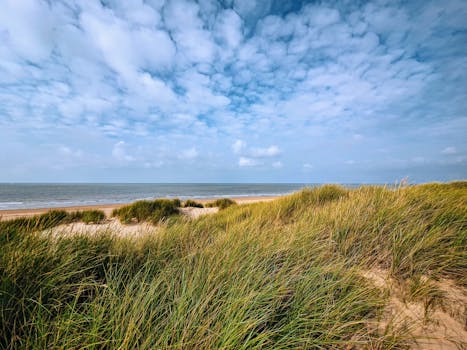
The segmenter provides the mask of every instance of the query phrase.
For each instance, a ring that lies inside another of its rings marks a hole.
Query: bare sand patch
[[[54,235],[66,236],[73,235],[78,235],[82,234],[91,235],[106,233],[109,233],[121,236],[137,236],[139,235],[156,233],[158,229],[157,227],[149,223],[123,224],[116,218],[111,218],[100,224],[86,224],[82,222],[61,225],[46,231],[51,233]]]
[[[377,327],[382,333],[390,325],[403,329],[417,340],[410,348],[415,349],[433,350],[438,349],[442,350],[467,349],[466,313],[467,299],[466,291],[449,280],[431,281],[442,293],[443,297],[440,304],[435,304],[429,309],[420,301],[407,301],[404,297],[407,293],[398,281],[391,277],[388,271],[381,269],[375,268],[362,272],[362,275],[373,283],[376,287],[389,295],[387,304]]]
[[[214,207],[210,208],[204,208],[190,207],[187,207],[183,208],[179,208],[179,211],[184,215],[190,218],[198,218],[199,216],[211,214],[218,212],[218,208]]]

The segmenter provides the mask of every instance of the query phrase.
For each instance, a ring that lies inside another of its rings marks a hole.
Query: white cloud
[[[308,169],[312,169],[313,167],[313,165],[309,163],[305,163],[304,165],[303,163],[303,168]]]
[[[186,89],[185,96],[187,112],[198,114],[200,113],[204,113],[212,109],[222,108],[228,105],[230,101],[228,98],[220,94],[214,93],[211,87],[211,80],[209,76],[205,74],[202,74],[194,70],[188,70],[177,76],[179,85]]]
[[[131,162],[135,160],[136,160],[136,158],[128,154],[126,143],[123,141],[119,141],[113,146],[112,155],[117,161],[122,162]]]
[[[243,151],[246,146],[246,143],[244,141],[240,140],[236,140],[234,144],[232,145],[232,149],[235,154],[239,154]]]
[[[266,148],[252,148],[249,152],[250,156],[253,157],[257,158],[268,157],[273,157],[278,155],[281,153],[279,147],[273,145]]]
[[[447,147],[442,150],[441,153],[445,155],[452,155],[457,153],[457,149],[455,147],[449,146],[451,147]]]
[[[203,23],[198,15],[199,11],[199,6],[195,3],[183,0],[174,0],[165,5],[164,17],[165,23],[167,27],[171,32],[173,38],[175,39],[177,47],[180,51],[181,59],[187,59],[190,63],[211,62],[214,57],[216,49],[212,39],[211,33],[203,28]]]
[[[249,167],[259,165],[258,161],[254,159],[246,157],[240,157],[238,163],[239,166],[242,167]]]
[[[242,30],[242,20],[235,11],[229,9],[221,11],[218,16],[218,21],[217,25],[215,29],[215,34],[217,38],[230,49],[235,49],[240,44],[243,39]]]
[[[162,161],[147,161],[143,163],[143,167],[147,169],[158,168],[159,168],[165,163]]]
[[[83,156],[83,152],[79,149],[73,149],[69,147],[65,146],[60,146],[58,149],[59,154],[66,158],[80,158]]]
[[[194,147],[192,147],[181,152],[179,156],[180,160],[181,159],[191,160],[197,158],[199,154],[196,148]]]
[[[15,53],[25,60],[34,62],[38,62],[48,58],[53,48],[53,37],[54,19],[48,8],[47,3],[42,1],[26,0],[20,1],[12,0],[2,1],[0,16],[0,34],[3,28],[7,33],[6,38],[2,35],[2,45],[8,44]]]
[[[273,157],[278,156],[281,152],[278,146],[274,145],[267,147],[262,148],[260,147],[256,147],[248,148],[247,143],[242,140],[236,140],[232,147],[234,154],[240,154],[249,158],[262,158]]]

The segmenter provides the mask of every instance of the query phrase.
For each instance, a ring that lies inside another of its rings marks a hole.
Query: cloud
[[[39,62],[47,58],[50,54],[53,48],[53,42],[54,18],[47,6],[46,2],[30,0],[20,1],[8,0],[2,3],[2,10],[0,14],[0,20],[1,26],[7,32],[6,39],[7,43],[16,54],[25,60],[29,60],[33,62]]]
[[[114,144],[112,151],[112,155],[117,161],[122,162],[131,162],[136,160],[136,158],[131,155],[128,154],[127,146],[125,142],[124,141],[120,141]]]
[[[257,158],[274,157],[282,153],[278,146],[274,145],[267,147],[247,147],[247,143],[242,140],[236,140],[232,146],[232,151],[233,149],[234,154],[242,154],[252,158]]]
[[[273,145],[266,148],[252,148],[249,152],[250,156],[253,157],[257,158],[270,157],[274,157],[280,154],[280,150],[277,146]]]
[[[232,145],[232,149],[235,154],[239,154],[245,149],[246,145],[246,143],[244,141],[240,140],[236,140],[234,144]]]
[[[191,160],[197,158],[199,154],[196,148],[194,147],[192,147],[181,152],[179,156],[180,160],[181,159]]]
[[[278,156],[281,152],[278,146],[273,145],[268,147],[248,147],[246,142],[242,140],[236,140],[232,145],[232,150],[235,155],[240,155],[238,163],[240,167],[254,166],[264,164],[260,159],[265,158],[269,158]],[[276,161],[272,163],[273,168],[278,168],[282,167],[282,163],[280,161]]]
[[[147,161],[143,163],[143,167],[147,169],[158,168],[160,168],[165,163],[162,161],[156,161],[150,162],[152,161]]]
[[[87,155],[80,161],[87,162],[90,153],[103,160],[110,149],[114,149],[108,168],[115,162],[137,177],[136,165],[150,169],[162,162],[167,170],[176,174],[188,158],[182,155],[196,145],[197,161],[214,176],[228,176],[221,170],[231,163],[232,151],[239,165],[250,167],[251,179],[262,180],[261,165],[278,163],[281,156],[288,165],[274,181],[304,180],[291,169],[304,168],[303,164],[321,164],[313,171],[325,181],[333,179],[337,174],[357,180],[399,177],[400,173],[414,171],[413,158],[422,157],[427,161],[416,163],[420,180],[439,173],[438,179],[466,176],[464,155],[466,118],[464,98],[467,81],[466,17],[467,5],[462,0],[450,0],[442,3],[417,1],[412,3],[369,1],[365,2],[327,3],[234,0],[230,1],[159,0],[122,2],[67,1],[5,0],[0,16],[0,146],[18,150],[16,154],[5,154],[2,159],[13,166],[3,176],[12,180],[23,163],[34,164],[31,149],[44,154],[62,144],[72,153],[80,150]],[[86,149],[78,139],[68,140],[63,135],[74,135],[77,129],[87,130],[94,135],[94,153]],[[346,167],[345,159],[359,159],[359,167]],[[375,173],[383,161],[394,168]],[[101,163],[93,159],[89,163],[96,173]],[[429,164],[439,164],[440,171],[429,169]],[[111,171],[102,170],[102,176],[115,176]],[[44,146],[44,141],[57,140],[54,145]],[[67,152],[55,150],[64,157]]]
[[[251,158],[245,157],[240,157],[238,163],[239,166],[242,167],[250,167],[255,166],[261,164],[256,160]]]
[[[164,18],[167,28],[171,33],[184,56],[180,57],[196,63],[207,62],[211,62],[214,58],[216,50],[211,33],[202,27],[205,25],[198,15],[199,11],[199,5],[193,2],[181,0],[176,0],[168,2],[164,9]]]
[[[447,147],[442,150],[441,153],[445,155],[452,155],[457,153],[457,149],[455,147],[449,146],[451,147]]]
[[[59,154],[66,158],[80,158],[83,156],[83,152],[79,149],[72,149],[66,146],[60,146],[58,149]]]
[[[236,12],[230,9],[227,9],[218,14],[218,21],[215,28],[214,32],[217,39],[228,49],[232,50],[238,47],[243,40],[242,26],[243,22]]]

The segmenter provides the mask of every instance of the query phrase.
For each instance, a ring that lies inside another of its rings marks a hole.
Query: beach
[[[108,218],[111,216],[113,210],[132,203],[107,204],[87,205],[79,206],[46,207],[40,208],[18,209],[10,209],[0,210],[0,221],[13,219],[21,217],[28,217],[45,213],[51,210],[64,210],[68,212],[91,210],[102,210]],[[230,197],[239,204],[245,204],[257,202],[270,201],[281,196],[243,196],[241,197]],[[204,204],[219,199],[216,197],[211,198],[194,198],[192,199]]]

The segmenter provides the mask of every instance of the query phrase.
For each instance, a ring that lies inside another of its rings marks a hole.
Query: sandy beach
[[[110,217],[113,210],[131,203],[121,203],[119,204],[102,204],[96,205],[74,206],[42,208],[20,209],[16,209],[0,210],[0,220],[6,220],[15,219],[15,218],[32,216],[45,213],[50,210],[64,210],[70,212],[96,209],[104,211],[107,217]],[[264,201],[272,201],[280,196],[243,196],[241,197],[230,197],[239,204],[245,204]],[[217,197],[215,198],[194,198],[192,199],[204,204],[212,201],[218,199]]]

